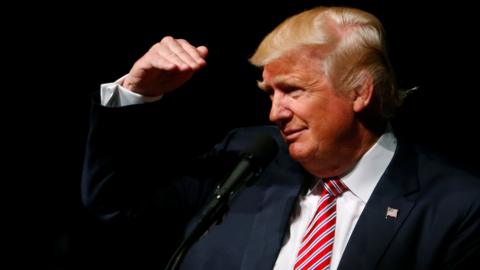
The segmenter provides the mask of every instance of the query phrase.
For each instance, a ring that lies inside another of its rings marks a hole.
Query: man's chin
[[[299,162],[304,161],[308,158],[308,151],[300,146],[299,143],[293,143],[288,145],[290,146],[288,147],[290,156],[292,159]]]

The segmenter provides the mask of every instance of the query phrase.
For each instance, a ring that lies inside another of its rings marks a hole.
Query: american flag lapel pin
[[[386,216],[385,214],[385,219],[396,219],[399,211],[400,210],[395,208],[389,207],[387,207]]]

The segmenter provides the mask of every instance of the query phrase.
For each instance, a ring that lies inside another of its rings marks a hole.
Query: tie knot
[[[328,192],[332,197],[337,197],[343,193],[344,192],[348,190],[348,187],[343,183],[339,177],[332,177],[328,178],[324,178],[322,181],[323,181],[324,192]]]

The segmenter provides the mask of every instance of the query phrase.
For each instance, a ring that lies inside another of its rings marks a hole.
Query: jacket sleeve
[[[82,200],[85,206],[102,220],[110,222],[147,222],[156,221],[162,224],[170,223],[174,226],[184,226],[208,197],[217,180],[222,178],[234,162],[234,156],[227,153],[224,149],[229,140],[228,136],[222,143],[218,144],[207,154],[194,158],[202,150],[197,139],[192,137],[197,127],[186,124],[175,117],[164,117],[173,113],[166,106],[162,107],[156,103],[114,108],[107,108],[95,103],[91,109],[90,127],[87,140],[81,186]]]

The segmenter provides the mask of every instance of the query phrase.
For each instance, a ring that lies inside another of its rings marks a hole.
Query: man
[[[104,85],[102,91],[102,106],[94,107],[83,178],[83,199],[86,205],[97,212],[102,219],[141,222],[159,220],[158,229],[176,235],[188,231],[198,218],[195,214],[208,199],[217,183],[229,172],[236,155],[259,133],[269,133],[279,144],[279,152],[254,185],[245,189],[234,198],[226,215],[192,246],[182,261],[181,269],[462,269],[477,261],[480,243],[480,181],[413,146],[396,140],[387,120],[401,103],[402,98],[395,86],[393,73],[386,53],[381,23],[371,14],[352,8],[320,7],[290,17],[264,39],[251,59],[253,64],[264,69],[259,87],[270,95],[272,103],[270,119],[278,127],[260,127],[240,129],[232,132],[194,167],[181,180],[168,182],[164,177],[154,190],[148,182],[152,176],[144,171],[156,171],[151,165],[136,169],[134,158],[121,151],[115,137],[123,137],[120,117],[142,117],[161,102],[154,102],[181,86],[206,64],[207,47],[194,47],[185,40],[165,37],[136,62],[128,74],[117,83]],[[143,131],[135,124],[133,136],[141,140]],[[137,103],[150,103],[140,106],[123,106]],[[135,138],[128,137],[123,139],[135,143]],[[165,127],[165,133],[170,133],[172,129]]]

